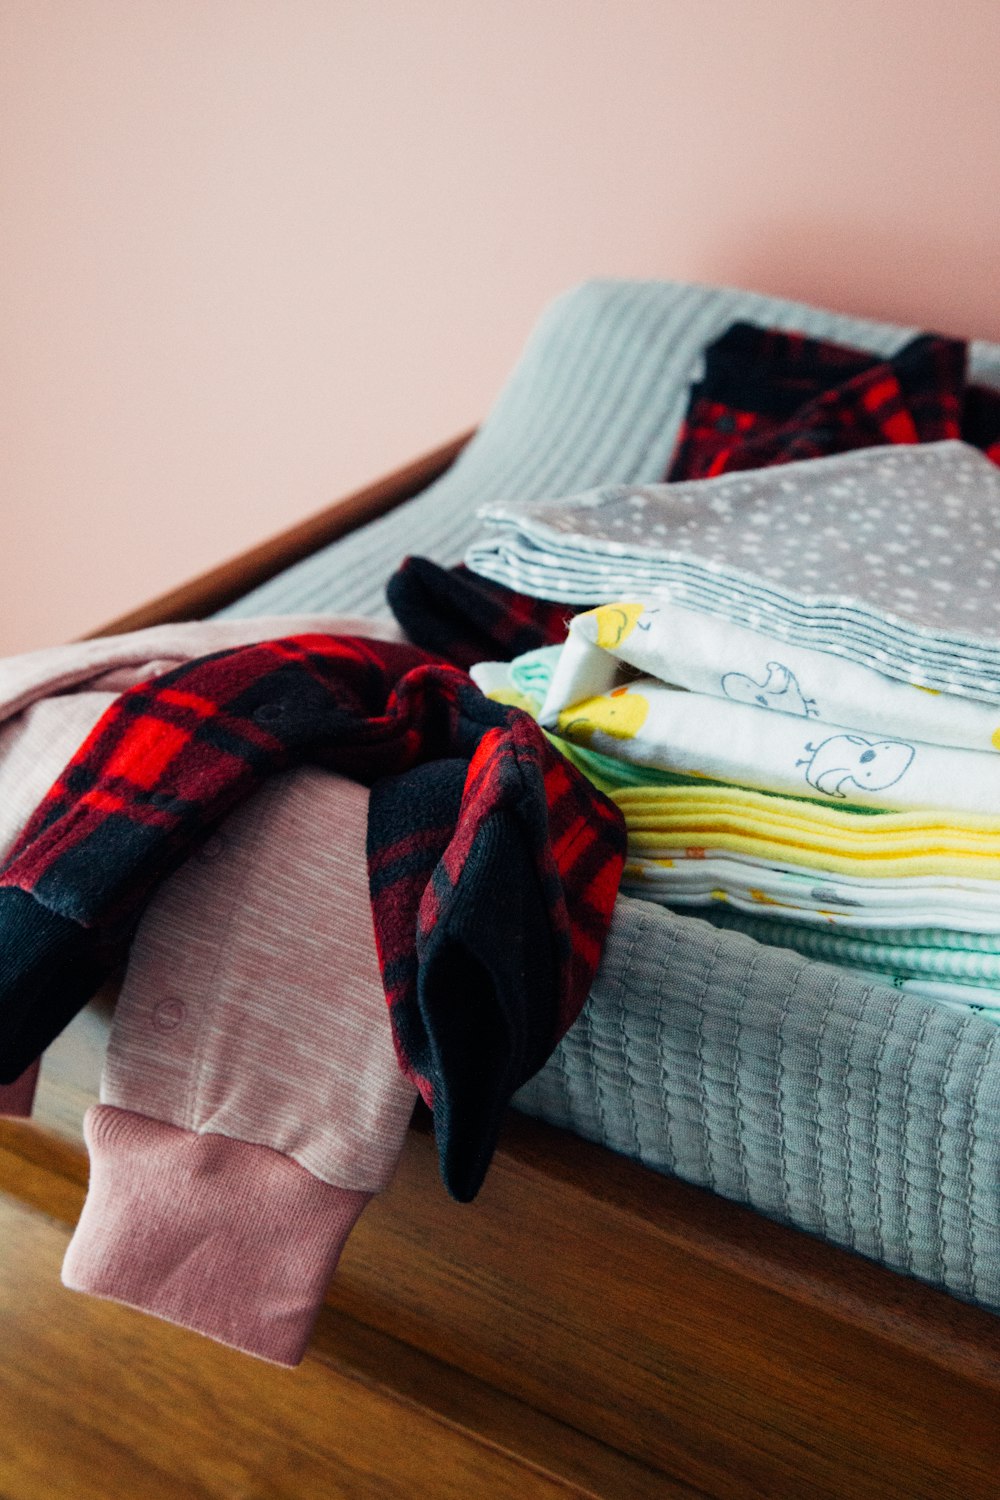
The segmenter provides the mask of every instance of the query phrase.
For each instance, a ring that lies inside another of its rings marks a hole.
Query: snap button
[[[266,723],[272,723],[282,718],[285,711],[285,705],[279,701],[260,704],[253,712],[253,717],[257,722]]]
[[[174,998],[169,998],[157,1004],[152,1013],[153,1026],[161,1032],[171,1032],[177,1029],[185,1019],[186,1008],[181,1000]]]
[[[218,834],[210,836],[202,845],[198,853],[199,858],[206,861],[213,860],[222,853],[225,843],[224,838]]]

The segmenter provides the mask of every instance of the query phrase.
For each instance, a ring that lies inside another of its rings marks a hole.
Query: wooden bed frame
[[[349,1242],[315,1337],[324,1358],[349,1377],[390,1393],[446,1429],[472,1434],[489,1449],[521,1459],[572,1493],[598,1496],[825,1497],[975,1500],[1000,1494],[1000,1321],[976,1308],[712,1195],[546,1126],[512,1114],[485,1188],[473,1206],[456,1206],[441,1189],[427,1123],[416,1121],[393,1187],[371,1206]],[[107,1011],[95,1006],[83,1042],[63,1047],[32,1122],[0,1127],[0,1190],[69,1224],[80,1210],[87,1172],[77,1119],[94,1094],[93,1077]],[[468,434],[216,570],[95,632],[101,634],[209,614],[313,550],[417,494],[451,465]]]

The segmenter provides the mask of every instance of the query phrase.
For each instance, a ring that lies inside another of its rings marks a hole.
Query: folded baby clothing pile
[[[473,548],[468,561],[500,584],[599,607],[575,615],[562,650],[532,652],[508,668],[508,683],[548,730],[577,747],[576,762],[610,792],[625,815],[630,849],[622,889],[675,906],[703,906],[708,919],[942,1001],[1000,1017],[1000,719],[1000,472],[984,455],[958,441],[879,447],[684,483],[606,488],[549,505],[493,507],[486,516],[496,533]],[[472,672],[487,690],[505,687],[488,669]],[[628,764],[636,779],[626,787],[610,767]]]
[[[415,558],[389,583],[390,600],[416,650],[382,627],[321,619],[211,622],[32,654],[0,669],[0,1106],[27,1112],[39,1053],[107,974],[126,964],[99,1103],[87,1116],[91,1191],[63,1270],[68,1285],[133,1305],[284,1364],[300,1358],[329,1275],[362,1208],[389,1179],[418,1093],[433,1110],[442,1177],[456,1198],[471,1198],[486,1172],[505,1102],[534,1075],[575,1019],[600,966],[628,841],[625,888],[877,977],[870,998],[888,981],[951,1006],[987,1007],[995,974],[1000,844],[993,766],[1000,667],[992,589],[998,558],[987,472],[1000,434],[998,398],[965,382],[965,346],[923,336],[888,358],[738,324],[710,346],[669,471],[659,408],[563,483],[581,443],[551,447],[552,412],[532,386],[533,359],[460,466],[490,485],[492,443],[514,410],[538,438],[521,444],[523,505],[493,505],[494,534],[452,572]],[[643,334],[647,293],[635,293],[634,331],[671,402],[683,399],[676,372]],[[406,507],[367,529],[364,582],[406,526]],[[543,504],[538,454],[562,476],[548,494],[602,485],[580,498]],[[468,521],[448,515],[436,555],[457,558]],[[745,937],[714,932],[710,971],[748,947]],[[338,551],[342,597],[350,598],[357,537]],[[627,899],[614,908],[631,963],[635,945]],[[605,486],[642,472],[681,483]],[[557,404],[585,420],[579,399],[559,387]],[[588,330],[586,357],[605,357]]]
[[[605,697],[579,703],[559,714],[581,741],[566,738],[556,722],[553,738],[569,759],[613,800],[625,817],[629,852],[622,880],[623,892],[683,910],[694,908],[711,921],[825,961],[848,965],[883,983],[962,1008],[1000,1014],[992,985],[1000,970],[1000,817],[926,810],[894,812],[766,792],[624,759],[631,742],[595,749],[606,738],[592,723],[618,707],[614,689]],[[471,670],[483,691],[541,717],[561,655],[559,648],[543,648],[508,663],[482,663]],[[570,633],[595,629],[618,605],[578,617]]]

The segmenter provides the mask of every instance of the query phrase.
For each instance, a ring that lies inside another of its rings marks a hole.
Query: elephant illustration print
[[[792,670],[775,660],[766,664],[766,675],[760,683],[747,673],[729,672],[722,677],[721,684],[724,694],[732,700],[805,717],[818,716],[817,700],[805,697]]]
[[[805,780],[815,789],[831,797],[846,798],[845,786],[853,785],[867,791],[881,790],[899,782],[912,763],[915,753],[914,747],[903,742],[890,740],[873,741],[856,734],[839,734],[827,738],[815,746],[807,742],[804,748],[809,753],[795,765],[805,767]]]

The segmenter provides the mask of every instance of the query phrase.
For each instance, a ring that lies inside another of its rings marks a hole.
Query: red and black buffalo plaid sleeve
[[[0,871],[0,1081],[11,1081],[44,1049],[120,959],[152,890],[233,806],[277,770],[305,761],[326,766],[370,785],[369,875],[377,944],[399,1061],[433,1109],[443,1181],[460,1200],[475,1195],[494,1149],[501,1115],[511,1095],[542,1063],[579,1012],[600,958],[624,859],[624,828],[618,811],[554,751],[529,716],[486,699],[463,673],[411,646],[350,637],[304,636],[228,650],[184,665],[118,697],[44,799]]]
[[[965,391],[962,415],[962,435],[964,440],[982,450],[995,464],[1000,465],[1000,392],[986,387],[971,385]]]
[[[387,583],[387,598],[394,615],[410,640],[464,670],[483,660],[509,660],[538,647],[562,643],[566,638],[569,621],[581,606],[528,597],[470,571],[464,564],[446,569],[422,557],[408,557]]]
[[[704,377],[693,386],[688,409],[667,476],[669,481],[704,478],[736,470],[765,467],[870,446],[963,438],[995,457],[1000,433],[994,394],[965,384],[966,346],[961,341],[921,334],[887,360],[825,341],[737,322],[706,350]]]

